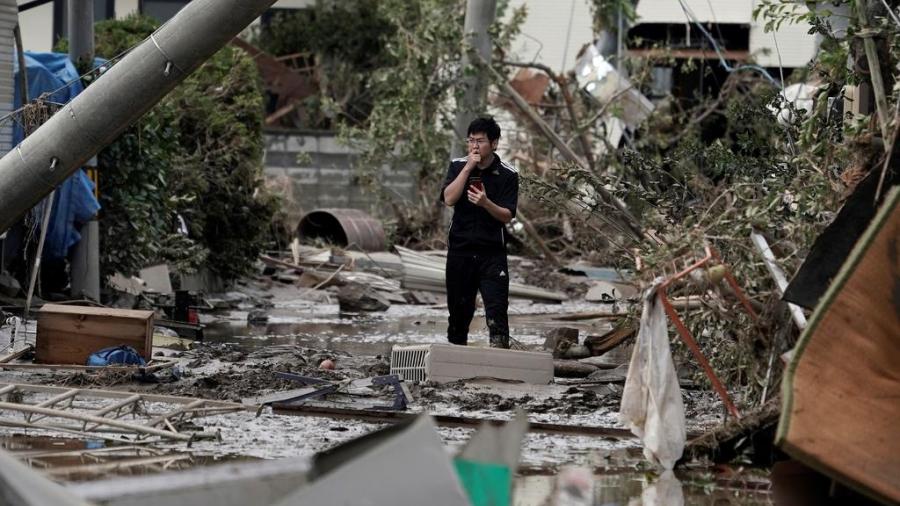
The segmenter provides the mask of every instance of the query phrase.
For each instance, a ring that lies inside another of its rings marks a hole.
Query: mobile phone
[[[483,193],[484,189],[482,181],[480,177],[474,176],[476,177],[471,177],[469,180],[469,184],[470,188],[474,188]]]

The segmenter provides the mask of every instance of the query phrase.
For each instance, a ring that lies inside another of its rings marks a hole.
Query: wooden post
[[[875,98],[876,110],[884,142],[885,152],[890,149],[888,143],[891,138],[889,131],[889,114],[883,78],[876,46],[869,28],[866,12],[867,0],[857,0],[856,10],[860,28],[859,36],[863,38],[864,47],[868,62],[869,70]]]

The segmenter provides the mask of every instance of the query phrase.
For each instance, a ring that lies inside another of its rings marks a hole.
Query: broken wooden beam
[[[34,350],[34,345],[28,344],[22,349],[18,351],[12,353],[0,359],[0,364],[5,364],[21,357]]]

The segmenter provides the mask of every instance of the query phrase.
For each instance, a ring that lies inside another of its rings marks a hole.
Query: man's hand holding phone
[[[484,189],[483,183],[480,177],[469,178],[467,192],[467,197],[469,201],[475,205],[480,207],[484,205],[487,199]]]

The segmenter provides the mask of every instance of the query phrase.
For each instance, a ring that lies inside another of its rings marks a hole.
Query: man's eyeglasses
[[[466,140],[467,144],[473,145],[474,144],[488,144],[489,140],[485,138],[467,138]]]

